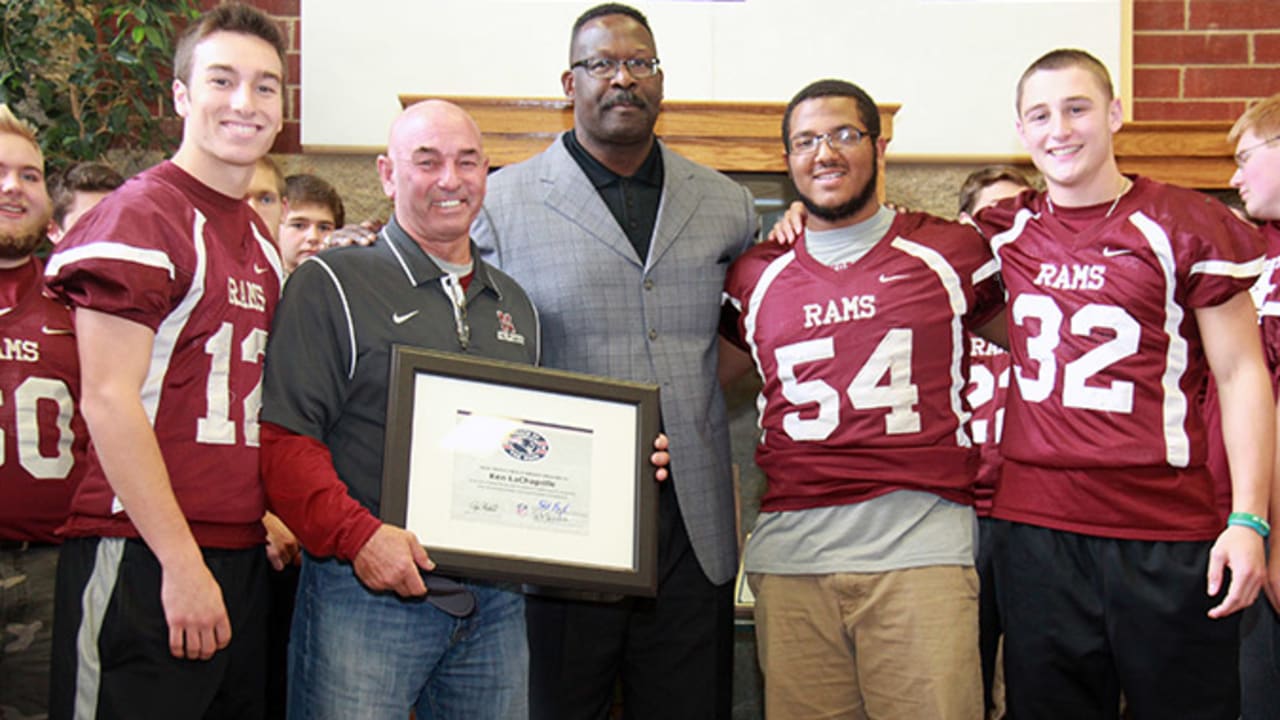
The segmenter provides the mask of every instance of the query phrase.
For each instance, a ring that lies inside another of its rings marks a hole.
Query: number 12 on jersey
[[[204,347],[211,360],[206,386],[207,415],[197,420],[196,442],[217,445],[233,445],[237,440],[235,423],[230,420],[231,389],[230,383],[233,343],[233,324],[224,321],[218,331],[209,337]],[[261,405],[262,381],[260,371],[257,382],[242,402],[245,446],[256,448],[259,444],[259,412]],[[268,333],[261,328],[253,328],[239,344],[239,361],[255,365],[260,363],[266,348]]]

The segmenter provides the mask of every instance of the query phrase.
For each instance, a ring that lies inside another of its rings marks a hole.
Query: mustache
[[[602,103],[602,109],[607,110],[620,105],[628,105],[637,107],[641,109],[646,109],[650,106],[645,99],[634,91],[628,90],[619,90]]]

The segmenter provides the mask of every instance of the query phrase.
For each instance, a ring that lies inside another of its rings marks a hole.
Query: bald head
[[[488,168],[479,127],[463,109],[447,101],[427,100],[406,108],[391,125],[387,153],[378,159],[378,169],[385,193],[393,200],[396,218],[401,227],[430,254],[448,260],[460,251],[469,259],[469,229],[483,202]]]
[[[388,143],[388,153],[393,155],[407,147],[411,149],[423,131],[432,128],[451,128],[455,130],[469,132],[475,141],[477,150],[483,153],[481,132],[477,124],[465,110],[446,100],[429,99],[411,105],[403,110],[392,123]]]

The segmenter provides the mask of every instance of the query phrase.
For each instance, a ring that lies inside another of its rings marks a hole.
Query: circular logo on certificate
[[[503,449],[508,455],[518,460],[529,462],[535,462],[544,458],[548,452],[549,444],[546,438],[535,431],[525,428],[519,428],[512,431],[504,440]]]

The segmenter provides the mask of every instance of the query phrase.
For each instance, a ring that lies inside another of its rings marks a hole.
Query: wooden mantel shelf
[[[1232,122],[1127,122],[1115,137],[1114,144],[1119,165],[1123,172],[1142,174],[1162,181],[1199,189],[1226,189],[1235,170],[1234,149],[1226,139]]]
[[[655,131],[670,148],[695,161],[725,172],[787,172],[782,153],[780,129],[785,103],[772,103],[665,101]],[[521,161],[543,150],[557,135],[574,126],[570,100],[558,98],[440,97],[466,109],[479,124],[492,165],[496,167]],[[880,105],[882,135],[892,138],[893,117],[900,105]],[[441,96],[401,95],[400,102],[404,107],[426,98]]]
[[[668,146],[693,160],[726,172],[786,172],[781,152],[780,126],[785,103],[761,102],[665,101],[655,130]],[[1226,189],[1234,169],[1231,146],[1225,141],[1230,122],[1128,122],[1115,137],[1115,149],[1122,172],[1143,174],[1163,181],[1201,189]],[[496,167],[522,161],[541,151],[555,136],[573,126],[571,102],[564,98],[474,97],[442,97],[463,107],[474,117],[481,128],[492,165]],[[883,136],[892,139],[894,116],[901,105],[880,105]],[[987,163],[1016,161],[1027,162],[1027,158],[937,158],[937,162]],[[400,95],[401,106],[408,105],[433,95]]]

